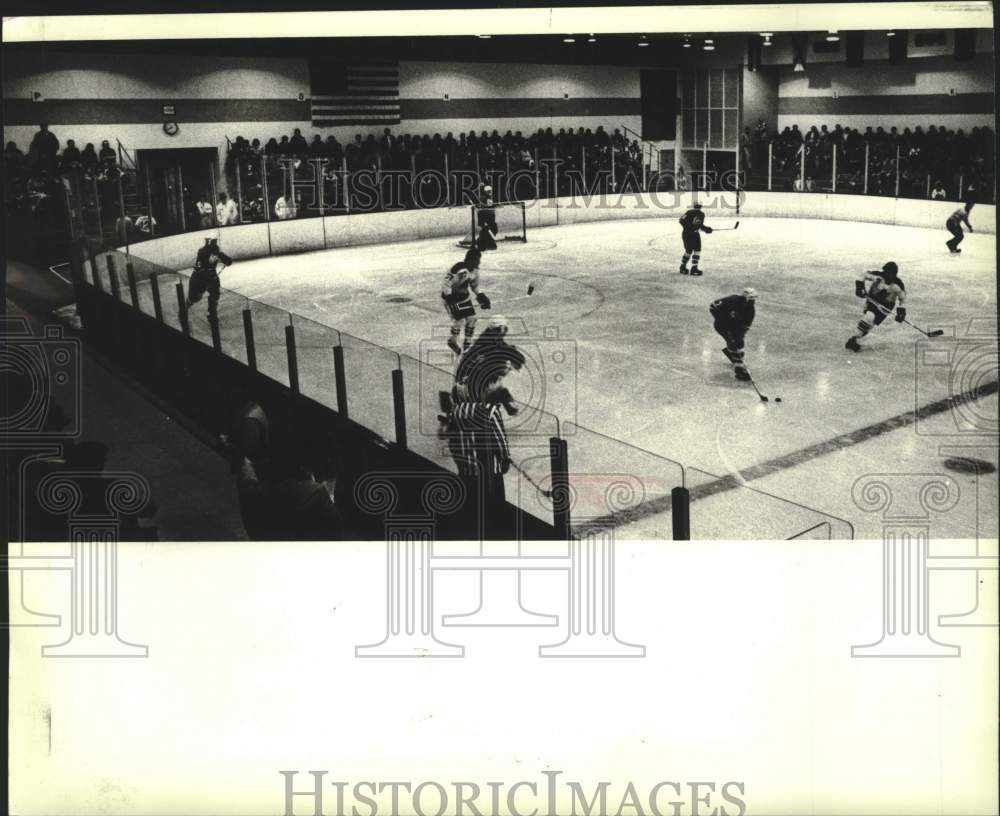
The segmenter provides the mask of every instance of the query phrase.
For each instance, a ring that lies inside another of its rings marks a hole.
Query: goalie
[[[461,355],[463,350],[471,345],[477,319],[476,310],[472,302],[473,294],[480,309],[487,310],[491,308],[491,303],[486,294],[479,291],[479,265],[482,254],[476,249],[470,249],[466,254],[464,260],[453,265],[446,274],[441,291],[441,295],[448,313],[452,320],[448,345],[456,355]],[[463,347],[458,346],[458,335],[464,331]]]
[[[488,185],[483,188],[482,206],[476,210],[478,234],[475,245],[480,251],[497,250],[496,240],[499,231],[496,219],[496,213],[492,196],[492,188]]]
[[[865,272],[856,282],[856,296],[866,300],[862,316],[857,325],[857,332],[846,341],[845,348],[857,352],[861,349],[858,341],[867,335],[873,327],[880,325],[895,308],[895,322],[903,322],[906,317],[906,310],[903,305],[906,295],[905,287],[902,280],[898,277],[898,265],[890,260],[882,268],[881,272],[875,271]]]

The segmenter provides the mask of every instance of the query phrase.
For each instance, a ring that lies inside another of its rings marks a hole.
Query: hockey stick
[[[944,333],[944,331],[940,329],[929,331],[929,332],[912,323],[904,317],[900,322],[905,323],[919,332],[930,338],[941,337]],[[892,310],[885,308],[878,304],[875,304],[885,316],[889,316]]]
[[[929,331],[922,329],[904,318],[901,322],[903,322],[910,326],[919,332],[930,338],[939,337],[943,335],[944,331],[940,329]]]
[[[762,402],[767,403],[770,401],[769,398],[761,393],[756,383],[748,371],[747,370],[747,374],[750,382]],[[775,402],[781,402],[781,397],[775,397]]]
[[[732,231],[738,229],[740,221],[737,221],[734,226],[730,227],[724,227],[726,228],[718,227],[712,229],[713,233],[719,231]]]
[[[511,463],[517,471],[519,471],[532,486],[541,493],[541,495],[547,498],[551,498],[553,495],[553,491],[542,489],[527,472],[526,472],[511,458]]]

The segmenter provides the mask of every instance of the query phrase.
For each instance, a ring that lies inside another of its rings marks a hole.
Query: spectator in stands
[[[218,204],[216,208],[217,226],[224,226],[239,224],[239,214],[235,201],[228,198],[227,194],[223,192],[218,194]]]
[[[68,139],[67,144],[63,151],[62,158],[62,166],[64,170],[72,169],[80,165],[80,158],[81,154],[79,148],[77,148],[73,139]]]
[[[127,214],[117,217],[115,223],[115,231],[116,235],[121,241],[126,242],[133,238],[135,229],[133,219]]]
[[[44,171],[54,171],[56,167],[56,159],[59,149],[59,142],[55,135],[49,131],[47,122],[39,125],[39,130],[34,136],[28,151],[32,166]]]
[[[278,220],[286,220],[294,218],[296,214],[296,208],[293,202],[288,199],[283,193],[275,202],[274,213]]]
[[[334,135],[331,134],[327,137],[325,145],[325,154],[329,159],[331,164],[336,167],[340,166],[343,156],[343,152],[342,147]]]
[[[280,153],[278,142],[273,136],[267,142],[264,148],[265,155],[273,157],[277,157]]]
[[[87,143],[80,156],[80,162],[85,172],[90,173],[94,172],[99,162],[98,156],[93,143]]]
[[[300,129],[295,128],[293,134],[288,144],[289,155],[300,157],[305,157],[309,154],[308,146],[305,139],[302,135]]]
[[[7,175],[12,178],[17,178],[25,171],[26,161],[24,154],[17,146],[15,142],[9,141],[6,145],[4,153],[4,168]]]
[[[210,201],[210,197],[207,192],[203,192],[197,201],[195,206],[198,217],[198,225],[201,229],[212,227],[212,221],[213,207]]]
[[[138,215],[134,222],[136,231],[145,236],[152,237],[155,233],[157,225],[156,219],[149,215]]]
[[[679,164],[675,177],[675,187],[677,191],[687,191],[689,188],[689,179],[684,167]]]
[[[117,164],[117,155],[114,149],[111,148],[108,140],[104,140],[98,156],[100,163],[108,167]]]
[[[311,159],[320,159],[328,157],[327,151],[321,135],[317,134],[314,137],[312,142],[309,147],[309,155]]]

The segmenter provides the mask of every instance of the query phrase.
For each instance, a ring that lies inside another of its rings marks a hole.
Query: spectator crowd
[[[741,138],[741,159],[748,176],[748,189],[763,189],[767,179],[769,144],[771,148],[772,189],[790,189],[800,191],[831,191],[836,153],[837,192],[862,194],[865,190],[865,165],[867,153],[867,194],[892,196],[896,194],[897,168],[899,176],[899,196],[913,198],[946,198],[992,204],[994,176],[994,132],[988,127],[975,127],[968,133],[932,125],[927,128],[866,127],[864,131],[836,124],[831,131],[826,125],[813,126],[803,133],[797,125],[783,128],[780,133],[768,133],[762,120],[752,129],[746,126]]]
[[[314,181],[312,160],[326,160],[323,183],[325,209],[349,208],[342,188],[344,175],[368,170],[375,178],[385,173],[425,174],[420,183],[433,189],[416,191],[403,184],[401,201],[386,201],[387,206],[414,206],[419,201],[458,204],[457,191],[426,176],[471,172],[480,176],[526,174],[525,182],[511,190],[524,198],[546,195],[543,161],[559,160],[560,171],[578,171],[589,185],[608,191],[641,189],[643,174],[643,150],[638,140],[629,140],[618,128],[609,133],[602,127],[563,129],[542,128],[526,137],[521,131],[493,132],[427,135],[395,134],[387,127],[380,136],[358,134],[344,145],[333,134],[324,138],[316,133],[309,142],[297,128],[292,135],[261,141],[237,136],[230,146],[225,166],[228,189],[241,197],[244,221],[304,216],[308,209],[297,194],[292,201],[284,170],[290,162],[296,167],[296,180],[304,185]],[[559,193],[568,193],[569,178],[564,178]],[[501,192],[503,183],[491,185]],[[384,203],[380,190],[378,204]]]
[[[42,246],[51,246],[53,240],[65,234],[66,216],[66,194],[70,190],[69,178],[74,175],[86,182],[87,195],[98,199],[98,203],[106,212],[118,214],[117,176],[119,171],[117,150],[105,139],[98,150],[93,143],[87,143],[81,150],[73,139],[68,139],[62,148],[56,135],[43,123],[34,135],[26,153],[13,141],[7,141],[4,152],[5,215],[7,220],[7,234],[18,249],[33,239]]]

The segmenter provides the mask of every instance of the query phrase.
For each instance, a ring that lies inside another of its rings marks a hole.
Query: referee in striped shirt
[[[449,427],[449,448],[458,468],[459,475],[467,479],[479,479],[481,486],[481,494],[488,505],[506,501],[503,475],[508,472],[511,463],[510,450],[500,405],[470,401],[455,403],[451,413]]]

